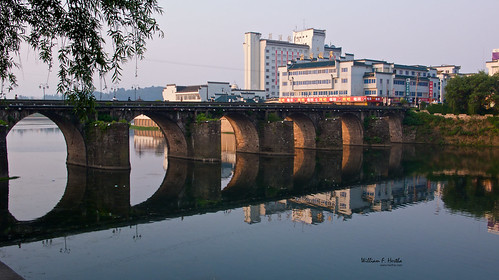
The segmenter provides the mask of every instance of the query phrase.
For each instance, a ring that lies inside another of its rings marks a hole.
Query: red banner
[[[306,97],[296,98],[298,97],[282,98],[284,97],[279,98],[279,102],[284,103],[314,103],[349,102],[373,102],[371,103],[379,102],[383,102],[383,98],[375,96],[346,96],[344,97]]]

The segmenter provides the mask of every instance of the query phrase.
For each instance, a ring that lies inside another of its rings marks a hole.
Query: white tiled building
[[[220,99],[225,99],[220,102],[238,101],[246,101],[249,99],[256,101],[265,100],[265,92],[260,90],[240,90],[236,84],[231,85],[227,82],[216,82],[210,81],[203,85],[180,86],[175,84],[169,84],[164,88],[162,93],[164,101],[179,102],[198,102],[217,101]],[[219,98],[224,97],[226,98]]]
[[[162,94],[165,101],[188,102],[203,102],[210,101],[215,98],[216,95],[230,94],[231,90],[230,84],[227,82],[208,82],[204,85],[182,86],[178,86],[175,84],[168,84],[164,89]]]
[[[254,90],[264,90],[269,98],[274,98],[278,97],[280,84],[279,82],[278,67],[287,65],[288,61],[310,58],[329,58],[340,59],[342,50],[334,46],[329,46],[324,44],[325,38],[325,30],[311,29],[307,29],[302,31],[294,31],[292,36],[288,37],[288,41],[267,39],[262,39],[260,33],[252,32],[245,33],[244,50],[244,58],[245,70],[244,68],[245,83],[244,88]],[[353,59],[353,55],[347,54],[343,59]]]
[[[294,61],[285,66],[279,67],[280,87],[280,102],[325,102],[358,103],[381,102],[386,103],[399,102],[402,97],[411,102],[429,102],[442,101],[444,94],[439,75],[445,76],[439,67],[415,66],[395,64],[382,61],[365,59],[359,60],[315,60]],[[456,66],[441,66],[449,67],[457,73],[460,68]]]

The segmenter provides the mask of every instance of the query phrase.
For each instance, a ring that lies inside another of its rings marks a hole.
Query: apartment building
[[[312,28],[300,31],[294,31],[292,36],[289,36],[287,42],[281,39],[273,41],[270,35],[268,39],[262,39],[261,33],[253,32],[248,32],[245,34],[244,49],[244,69],[245,89],[265,91],[267,98],[278,98],[280,86],[278,68],[287,65],[289,61],[308,59],[314,58],[353,59],[353,54],[347,54],[343,57],[341,56],[342,48],[324,44],[326,31]]]

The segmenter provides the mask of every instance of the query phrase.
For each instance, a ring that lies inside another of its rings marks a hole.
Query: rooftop
[[[335,66],[335,61],[329,60],[325,60],[321,61],[316,61],[300,63],[293,63],[289,65],[288,66],[288,70],[302,69],[315,68],[324,67],[328,67]]]

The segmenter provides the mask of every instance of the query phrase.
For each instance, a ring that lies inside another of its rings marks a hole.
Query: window
[[[348,72],[348,68],[341,68],[341,72]]]
[[[380,84],[384,83],[383,82],[382,78],[381,80],[380,78]]]
[[[341,83],[348,83],[348,79],[341,79]]]

